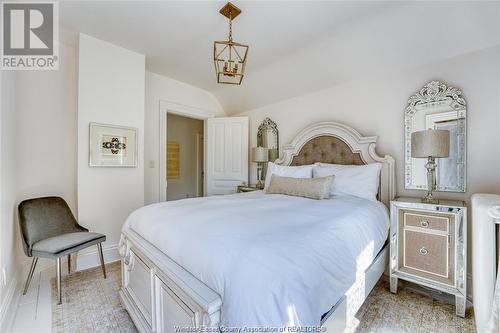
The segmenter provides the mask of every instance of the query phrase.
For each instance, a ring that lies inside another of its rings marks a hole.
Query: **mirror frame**
[[[270,129],[275,136],[276,136],[276,140],[277,158],[281,157],[280,156],[279,135],[279,133],[277,125],[274,121],[267,117],[266,117],[259,126],[258,128],[257,137],[257,146],[260,146],[259,141],[262,139],[264,131]],[[268,148],[270,147],[265,147]]]
[[[404,122],[405,140],[405,189],[410,189],[427,190],[427,186],[417,186],[412,183],[412,169],[411,144],[412,122],[413,117],[417,111],[432,108],[442,108],[449,107],[451,111],[457,112],[457,119],[462,120],[458,122],[458,139],[461,146],[459,149],[463,151],[463,173],[459,176],[459,180],[455,187],[451,188],[441,188],[438,186],[435,191],[454,192],[466,192],[467,175],[466,136],[466,122],[467,104],[461,90],[455,87],[445,84],[444,82],[435,80],[429,82],[415,94],[410,97],[405,112]]]

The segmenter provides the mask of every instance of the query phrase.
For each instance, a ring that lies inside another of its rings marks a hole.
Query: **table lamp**
[[[425,166],[427,170],[427,194],[422,198],[422,202],[427,203],[438,203],[438,200],[434,199],[432,193],[436,188],[436,173],[435,175],[436,165],[435,158],[444,158],[449,156],[450,138],[450,132],[446,130],[429,129],[429,130],[418,131],[411,134],[411,156],[415,158],[427,158],[427,162]]]
[[[263,176],[262,174],[263,170],[263,164],[267,162],[268,162],[269,158],[268,149],[263,147],[255,147],[253,148],[252,149],[252,161],[256,163],[257,163],[257,181],[258,179],[257,186],[259,188],[264,188],[262,180]]]

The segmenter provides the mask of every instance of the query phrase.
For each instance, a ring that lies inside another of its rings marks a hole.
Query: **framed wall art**
[[[90,123],[90,145],[89,166],[94,167],[137,167],[137,129],[135,128],[96,123]]]
[[[170,141],[167,144],[167,179],[180,179],[180,146],[178,142]]]

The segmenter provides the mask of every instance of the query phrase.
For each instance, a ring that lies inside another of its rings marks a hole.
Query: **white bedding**
[[[389,220],[386,207],[382,203],[349,196],[335,196],[327,200],[317,200],[274,194],[265,194],[261,191],[247,193],[174,201],[142,207],[130,215],[123,228],[131,228],[219,294],[223,300],[221,326],[270,326],[274,327],[319,325],[322,314],[330,310],[356,279],[356,272],[362,272],[368,267],[385,242],[388,234]]]

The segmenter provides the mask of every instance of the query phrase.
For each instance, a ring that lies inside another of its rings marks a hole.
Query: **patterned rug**
[[[120,262],[110,264],[106,265],[107,279],[104,279],[100,267],[83,271],[75,272],[68,276],[64,276],[62,282],[62,305],[56,305],[57,291],[55,278],[51,280],[52,288],[52,332],[57,333],[76,332],[80,333],[89,332],[117,332],[137,332],[133,323],[127,312],[121,305],[118,292],[121,283]]]
[[[433,293],[426,291],[420,287],[400,280],[397,294],[391,294],[389,287],[389,282],[382,278],[372,291],[356,315],[351,327],[343,333],[369,333],[373,332],[382,333],[454,333],[472,333],[476,332],[473,312],[471,308],[467,310],[465,319],[455,315],[455,306],[448,301],[453,301],[453,298],[437,295],[440,298],[447,298],[448,302],[433,298]]]
[[[475,326],[472,311],[468,309],[466,319],[455,316],[455,310],[454,305],[434,299],[428,295],[423,295],[412,290],[411,286],[405,288],[403,281],[397,295],[390,293],[388,283],[382,279],[373,290],[357,314],[352,326],[345,331],[351,333],[397,333],[401,332],[416,333],[475,333]],[[129,316],[120,303],[118,292],[121,281],[120,262],[106,265],[108,278],[104,279],[99,268],[73,273],[69,276],[63,277],[62,285],[63,293],[61,305],[56,305],[56,286],[55,279],[52,280],[52,332],[111,332],[137,332]]]

